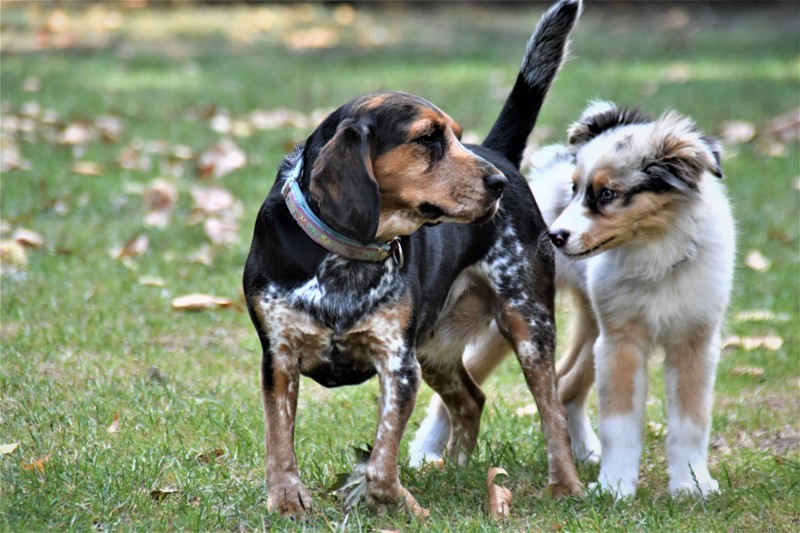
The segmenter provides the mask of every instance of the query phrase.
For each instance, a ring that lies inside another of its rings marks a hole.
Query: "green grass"
[[[190,224],[190,187],[209,184],[185,161],[183,176],[171,178],[181,195],[167,229],[144,228],[142,198],[130,190],[163,175],[167,155],[154,153],[150,170],[123,170],[115,160],[135,139],[190,146],[196,155],[220,138],[202,112],[214,105],[242,118],[255,109],[289,108],[304,114],[337,106],[356,94],[382,89],[408,90],[432,100],[477,136],[488,131],[512,81],[539,8],[485,11],[461,5],[434,10],[358,10],[351,26],[338,26],[330,9],[317,6],[122,12],[120,28],[102,32],[93,26],[98,10],[70,14],[68,30],[75,38],[68,48],[35,50],[35,31],[51,13],[17,6],[3,7],[2,75],[3,148],[16,143],[31,169],[4,172],[1,185],[2,218],[12,230],[22,227],[42,233],[46,247],[28,251],[28,266],[2,277],[0,404],[0,444],[20,443],[16,450],[0,457],[0,530],[281,530],[293,525],[267,512],[263,476],[263,422],[258,387],[259,345],[246,314],[239,308],[191,314],[173,312],[171,298],[195,291],[237,299],[253,219],[287,147],[308,135],[311,129],[286,127],[234,138],[248,155],[248,166],[216,181],[245,203],[238,245],[214,247],[211,267],[187,259],[208,242],[201,225]],[[772,5],[757,9],[699,8],[686,12],[685,26],[663,29],[677,14],[666,6],[619,11],[589,3],[574,35],[573,56],[548,97],[535,138],[540,142],[558,141],[589,98],[606,98],[659,112],[672,106],[694,117],[709,133],[720,133],[726,120],[749,120],[760,132],[753,141],[729,147],[724,166],[740,229],[737,278],[728,324],[729,334],[745,336],[779,335],[784,341],[778,351],[727,349],[720,363],[712,432],[711,469],[724,492],[703,502],[668,497],[663,441],[664,405],[658,358],[653,361],[641,489],[636,501],[617,503],[597,495],[559,503],[540,496],[548,471],[538,422],[514,412],[531,401],[515,362],[510,359],[486,386],[488,401],[478,448],[468,468],[401,473],[402,482],[432,514],[425,527],[438,531],[531,530],[587,530],[796,531],[800,526],[800,240],[797,139],[786,141],[783,155],[768,156],[767,122],[799,105],[797,9]],[[377,409],[377,383],[330,391],[303,380],[296,443],[302,475],[318,507],[304,527],[321,530],[413,529],[403,514],[377,516],[365,507],[350,511],[326,492],[338,473],[353,468],[352,448],[372,441]],[[19,117],[29,101],[58,112],[58,128],[104,115],[120,116],[125,127],[116,142],[91,141],[77,150],[54,142],[39,124],[34,134],[8,132],[12,117]],[[505,466],[514,499],[511,519],[496,523],[486,512],[485,472],[493,465]],[[328,28],[339,41],[335,47],[299,50],[285,47],[284,39],[313,28]],[[138,233],[150,236],[149,251],[127,262],[111,258],[108,252]],[[773,262],[763,274],[743,266],[749,250],[759,250]],[[102,176],[81,176],[69,171],[75,159],[102,164]],[[785,316],[758,322],[736,321],[737,313],[757,308]],[[162,277],[163,288],[140,284],[144,275]],[[593,481],[597,468],[581,466],[582,480]],[[31,76],[41,82],[37,92],[23,90]],[[764,370],[760,377],[741,373],[743,365]],[[423,417],[421,408],[413,416],[409,435]],[[426,404],[431,391],[422,389],[418,405]],[[175,490],[158,499],[151,491]],[[117,415],[117,432],[106,431]]]

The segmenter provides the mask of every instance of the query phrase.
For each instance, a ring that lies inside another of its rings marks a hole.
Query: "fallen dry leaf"
[[[40,458],[35,460],[29,463],[21,463],[21,468],[26,471],[34,471],[40,473],[44,473],[44,465],[49,461],[50,457],[49,455]]]
[[[757,309],[759,310],[747,310],[738,313],[735,318],[736,322],[787,322],[790,320],[790,316],[786,313],[776,313],[769,310]]]
[[[17,443],[5,444],[0,445],[0,455],[7,455],[13,452],[18,448],[19,444],[19,442],[15,442]]]
[[[221,140],[214,146],[200,154],[197,165],[199,173],[203,177],[221,177],[247,165],[247,158],[245,153],[231,140],[226,138]]]
[[[119,414],[115,413],[113,417],[112,422],[107,429],[106,428],[107,433],[116,433],[118,430],[119,418]]]
[[[191,294],[172,299],[172,309],[180,311],[197,311],[220,308],[230,308],[235,305],[233,301],[225,298],[220,298],[206,294]]]
[[[207,244],[202,246],[197,250],[191,253],[187,257],[188,263],[198,264],[202,264],[210,267],[213,263],[213,251],[210,245]]]
[[[494,484],[494,480],[497,475],[508,475],[504,468],[498,467],[491,467],[487,474],[487,486],[489,507],[490,513],[493,517],[500,518],[504,518],[509,516],[512,499],[512,494],[510,490],[502,486]]]
[[[206,452],[199,453],[196,457],[197,460],[203,463],[209,463],[222,456],[226,455],[225,450],[219,449],[215,449],[210,451]]]
[[[0,243],[0,268],[5,271],[8,270],[15,270],[27,266],[28,262],[26,250],[21,244],[15,241],[4,241]]]
[[[59,136],[58,141],[60,144],[69,145],[82,145],[87,143],[93,138],[94,132],[86,123],[80,122],[75,122],[66,126]]]
[[[145,286],[164,287],[165,285],[165,280],[158,276],[150,276],[144,275],[139,277],[137,281],[141,285]]]
[[[771,267],[771,261],[767,258],[758,250],[750,250],[745,259],[745,265],[751,269],[760,272],[767,272]]]
[[[111,251],[111,255],[113,259],[120,259],[128,257],[137,257],[142,255],[148,251],[149,247],[149,237],[146,235],[136,235],[130,239],[121,247],[116,248]]]
[[[88,161],[75,161],[71,166],[71,172],[79,175],[94,176],[101,176],[104,171],[103,167],[99,164],[94,162]]]
[[[728,144],[742,144],[751,141],[756,135],[756,128],[753,123],[745,121],[734,120],[732,121],[727,121],[722,124],[721,138]]]
[[[519,408],[516,411],[516,416],[519,417],[531,416],[535,415],[538,411],[537,407],[535,403],[532,403]]]
[[[293,49],[298,50],[328,48],[334,46],[339,42],[339,33],[331,28],[317,27],[301,30],[296,30],[289,33],[283,38],[284,44]]]
[[[787,113],[777,116],[770,120],[765,129],[766,133],[779,141],[786,143],[800,138],[800,107]]]
[[[764,369],[760,367],[752,366],[743,365],[735,367],[731,370],[731,374],[738,376],[745,376],[755,378],[759,378],[763,377],[764,373]]]
[[[144,225],[148,227],[166,228],[169,223],[172,212],[178,200],[178,192],[175,185],[165,180],[157,179],[142,191],[142,195],[145,211]]]
[[[13,170],[30,170],[31,166],[30,161],[23,159],[21,153],[20,147],[14,140],[3,137],[4,138],[0,138],[0,172],[4,173]]]
[[[218,245],[229,245],[238,243],[239,239],[239,226],[238,222],[213,217],[208,219],[204,222],[204,231],[213,244]]]
[[[783,344],[783,338],[773,335],[759,337],[750,337],[732,336],[724,339],[722,348],[723,350],[736,347],[744,349],[746,351],[751,351],[757,349],[764,349],[772,351],[776,351],[780,349]]]
[[[161,489],[155,489],[150,491],[151,497],[156,501],[161,501],[169,496],[180,492],[180,490],[175,488],[168,487]]]
[[[12,236],[13,240],[23,246],[30,248],[41,248],[45,243],[44,238],[39,233],[23,228],[18,228]]]
[[[679,84],[683,84],[691,80],[691,69],[688,64],[679,62],[670,65],[667,69],[665,74],[667,82]]]
[[[241,209],[241,203],[228,190],[221,187],[207,187],[193,186],[189,192],[193,202],[193,210],[204,215],[215,214],[234,209]]]
[[[112,143],[117,141],[123,129],[123,121],[118,117],[106,115],[100,115],[95,121],[95,126],[100,135],[101,139],[106,142]]]

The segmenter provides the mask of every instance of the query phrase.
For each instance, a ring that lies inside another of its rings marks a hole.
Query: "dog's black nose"
[[[555,247],[559,248],[563,247],[566,243],[570,235],[570,231],[563,229],[553,231],[549,232],[549,237]]]
[[[484,177],[484,185],[491,193],[495,198],[499,198],[508,182],[507,178],[502,174],[491,174]]]

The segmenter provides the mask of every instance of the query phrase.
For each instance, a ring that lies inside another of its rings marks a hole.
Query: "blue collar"
[[[282,194],[291,215],[303,231],[315,242],[330,252],[347,259],[360,261],[381,262],[390,257],[394,258],[396,264],[401,268],[403,263],[403,254],[398,236],[386,243],[381,244],[375,243],[364,245],[336,231],[323,221],[312,211],[305,198],[297,181],[303,164],[299,161],[292,170],[291,174],[286,178],[282,190]]]

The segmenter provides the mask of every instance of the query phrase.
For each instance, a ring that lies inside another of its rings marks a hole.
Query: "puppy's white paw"
[[[698,497],[707,497],[720,492],[719,483],[710,477],[694,480],[685,480],[677,482],[670,481],[670,491],[674,497],[689,496]]]
[[[635,497],[637,488],[637,480],[631,477],[623,478],[607,475],[601,471],[597,482],[589,485],[590,490],[612,494],[615,500],[620,500]]]
[[[576,461],[589,464],[596,465],[600,463],[601,455],[601,444],[599,440],[593,432],[589,432],[583,440],[573,440],[573,451]]]
[[[444,459],[439,453],[426,452],[419,450],[410,452],[409,466],[416,469],[420,469],[427,465],[430,465],[439,468],[444,465]]]

